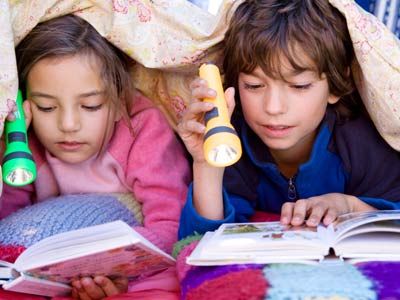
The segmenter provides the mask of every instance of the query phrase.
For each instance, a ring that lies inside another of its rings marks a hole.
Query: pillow
[[[50,198],[45,201],[23,208],[8,216],[0,221],[0,259],[5,261],[14,262],[17,257],[28,247],[44,238],[63,232],[105,223],[117,220],[121,220],[132,226],[138,225],[142,224],[143,219],[140,204],[129,194],[77,194]]]

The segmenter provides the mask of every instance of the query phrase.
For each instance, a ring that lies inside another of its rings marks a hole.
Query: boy
[[[181,216],[180,237],[196,232],[202,233],[209,230],[215,230],[220,224],[228,222],[246,222],[258,210],[281,214],[281,223],[286,224],[315,226],[322,221],[326,225],[332,223],[337,216],[344,213],[380,209],[398,209],[400,196],[400,160],[397,152],[390,148],[377,132],[368,118],[364,116],[363,108],[352,78],[350,67],[355,58],[345,19],[327,0],[298,0],[290,1],[270,0],[244,1],[235,11],[225,38],[225,50],[224,65],[227,101],[229,109],[233,112],[235,99],[237,106],[233,114],[232,121],[243,143],[243,156],[237,164],[225,169],[210,166],[205,162],[202,147],[202,140],[205,128],[202,117],[203,113],[212,109],[212,105],[200,100],[217,95],[203,80],[197,79],[192,84],[192,100],[178,127],[180,135],[193,158],[194,181],[189,192],[187,202]]]

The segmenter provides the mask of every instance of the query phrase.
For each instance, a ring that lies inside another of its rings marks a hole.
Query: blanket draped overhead
[[[188,83],[197,75],[197,69],[202,62],[210,61],[221,62],[221,57],[218,45],[222,40],[228,25],[229,16],[241,0],[224,0],[217,14],[213,15],[185,0],[29,0],[0,0],[0,132],[2,132],[5,118],[14,101],[18,85],[14,48],[35,25],[46,20],[70,13],[78,15],[93,25],[100,34],[129,55],[137,62],[132,72],[132,79],[136,87],[153,100],[168,118],[172,126],[175,126],[189,99]],[[400,151],[400,42],[377,18],[361,9],[353,0],[329,0],[331,4],[338,8],[346,18],[357,58],[352,70],[361,95],[367,109],[380,134],[394,148]]]

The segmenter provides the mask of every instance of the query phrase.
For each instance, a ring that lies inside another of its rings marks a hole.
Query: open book
[[[400,260],[400,210],[378,211],[346,214],[339,217],[335,223],[328,226],[308,227],[304,226],[296,227],[283,225],[278,222],[240,223],[224,224],[214,232],[207,232],[203,237],[196,248],[187,259],[187,263],[193,265],[218,265],[252,263],[282,263],[286,262],[313,263],[321,261],[327,257],[336,257],[354,262],[372,260]]]
[[[19,292],[47,296],[55,296],[68,295],[71,290],[69,283],[75,278],[86,276],[104,275],[111,278],[121,276],[125,276],[131,279],[140,279],[165,269],[175,264],[175,260],[152,244],[123,221],[117,221],[62,233],[44,239],[25,250],[17,259],[14,264],[0,261],[0,283],[4,289]]]

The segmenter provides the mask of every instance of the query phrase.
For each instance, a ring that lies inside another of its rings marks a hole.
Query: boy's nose
[[[278,89],[270,89],[265,95],[264,97],[263,108],[266,113],[273,115],[285,113],[287,111],[287,107],[286,98],[283,92]]]

